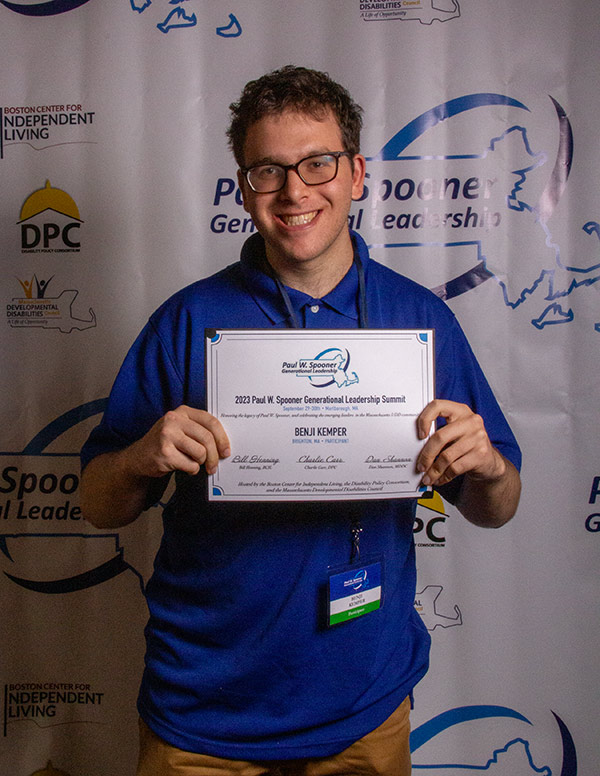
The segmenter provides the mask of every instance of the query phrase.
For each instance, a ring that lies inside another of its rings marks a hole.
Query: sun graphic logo
[[[64,190],[53,187],[48,179],[45,186],[35,191],[27,197],[21,209],[19,221],[22,253],[32,253],[79,252],[81,247],[79,231],[82,223],[78,207],[73,198]]]
[[[419,547],[441,547],[445,546],[446,539],[443,530],[443,526],[446,520],[446,514],[443,500],[439,494],[434,491],[431,495],[418,500],[417,505],[417,509],[413,529],[416,545]]]

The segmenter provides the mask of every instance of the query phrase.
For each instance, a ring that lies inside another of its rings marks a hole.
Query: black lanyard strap
[[[359,328],[364,329],[368,328],[368,315],[365,276],[364,270],[362,262],[357,254],[354,255],[353,263],[357,270],[358,280],[358,300]],[[272,274],[280,294],[284,302],[292,328],[298,329],[303,328],[300,324],[287,290],[273,269]]]

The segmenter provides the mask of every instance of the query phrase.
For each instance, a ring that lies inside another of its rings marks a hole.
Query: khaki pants
[[[410,702],[408,697],[395,712],[379,727],[337,755],[324,758],[310,758],[295,760],[276,760],[265,762],[252,762],[226,759],[182,751],[166,743],[152,732],[144,722],[140,720],[140,755],[137,776],[409,776],[411,772],[409,741],[409,720]]]

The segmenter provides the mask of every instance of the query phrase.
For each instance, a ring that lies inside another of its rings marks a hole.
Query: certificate
[[[296,501],[377,499],[421,497],[426,490],[414,463],[425,442],[417,437],[416,418],[434,396],[434,330],[223,330],[206,331],[207,410],[221,420],[231,442],[231,457],[220,461],[217,472],[209,477],[209,501]]]

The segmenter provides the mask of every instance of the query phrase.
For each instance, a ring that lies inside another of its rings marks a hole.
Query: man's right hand
[[[179,470],[191,475],[196,475],[204,464],[207,474],[214,474],[220,458],[227,458],[230,454],[230,446],[228,438],[222,425],[216,417],[205,411],[182,405],[176,409],[168,412],[139,440],[131,445],[129,459],[136,475],[155,478]]]
[[[220,421],[208,412],[183,405],[168,412],[141,438],[123,450],[102,454],[91,460],[83,472],[81,482],[81,504],[83,516],[98,528],[112,528],[124,526],[136,519],[147,506],[147,499],[152,479],[158,478],[177,470],[195,476],[203,465],[209,475],[217,470],[219,459],[228,457],[230,453],[230,442]]]

